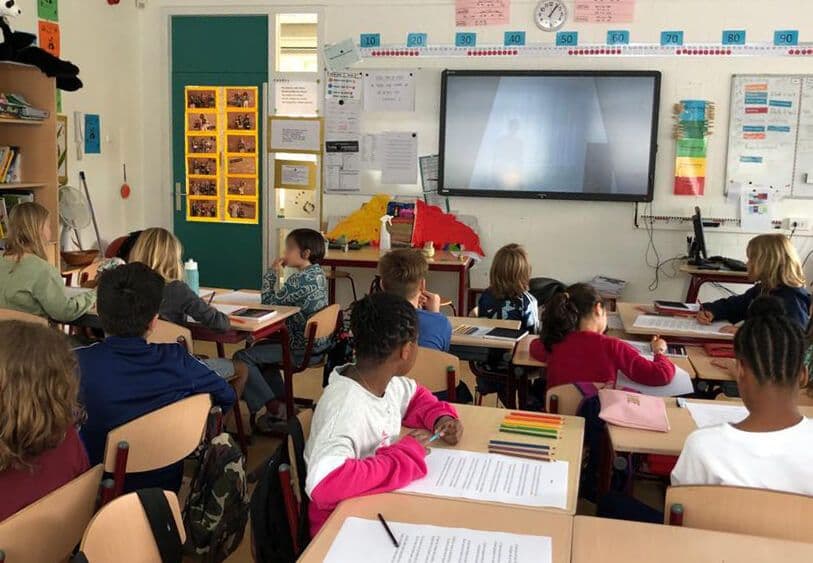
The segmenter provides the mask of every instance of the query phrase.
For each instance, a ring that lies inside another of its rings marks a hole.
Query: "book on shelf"
[[[1,199],[7,216],[17,204],[25,202],[34,202],[34,193],[30,191],[20,190],[9,191],[7,190],[0,190],[0,201]]]
[[[13,183],[21,181],[21,155],[20,148],[15,146],[0,146],[0,183]]]
[[[5,201],[1,196],[0,198],[0,240],[5,238],[8,231],[8,214],[6,206]]]
[[[32,106],[22,95],[15,93],[0,93],[0,118],[22,119],[36,121],[42,121],[48,118],[50,114],[48,111],[39,109]]]

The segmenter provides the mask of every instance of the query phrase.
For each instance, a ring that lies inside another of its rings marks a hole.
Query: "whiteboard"
[[[732,79],[729,128],[728,154],[726,172],[727,185],[737,184],[746,185],[750,184],[772,187],[779,197],[813,198],[813,75],[734,75]]]

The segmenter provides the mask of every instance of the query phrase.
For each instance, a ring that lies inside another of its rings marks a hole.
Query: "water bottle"
[[[190,258],[184,265],[185,275],[185,281],[195,294],[199,294],[199,274],[197,262]]]

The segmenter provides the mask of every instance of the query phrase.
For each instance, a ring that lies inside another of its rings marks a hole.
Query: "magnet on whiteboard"
[[[813,184],[813,172],[808,172],[804,174],[804,182],[807,184]]]

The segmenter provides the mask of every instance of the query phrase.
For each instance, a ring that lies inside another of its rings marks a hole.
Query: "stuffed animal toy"
[[[33,34],[13,31],[8,20],[20,16],[22,11],[15,0],[0,0],[0,61],[6,60],[36,66],[48,76],[56,78],[56,84],[59,89],[67,91],[75,91],[81,88],[83,84],[78,77],[79,68],[71,63],[63,60],[34,45],[36,38]]]

